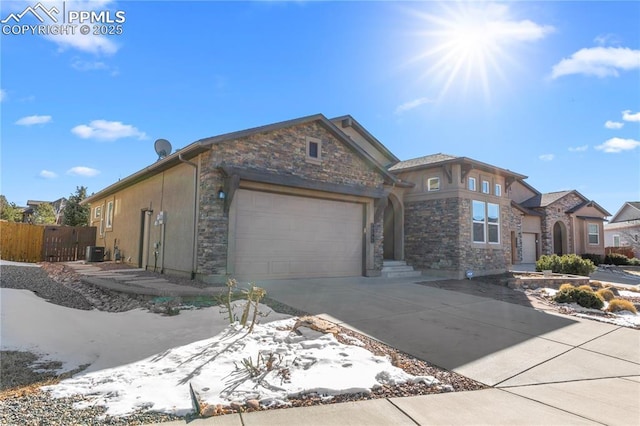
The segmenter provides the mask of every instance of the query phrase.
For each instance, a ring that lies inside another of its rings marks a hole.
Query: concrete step
[[[383,260],[383,267],[388,266],[403,266],[407,265],[406,262],[407,261],[395,260]]]
[[[419,271],[415,271],[412,266],[406,264],[406,261],[384,260],[383,265],[381,272],[382,277],[389,278],[414,277],[418,277],[423,274]]]
[[[394,278],[415,277],[419,277],[422,275],[421,271],[409,270],[411,271],[383,271],[381,276],[387,278]]]
[[[405,264],[406,265],[398,266],[390,266],[384,265],[382,269],[382,271],[400,271],[413,270],[413,267],[410,266]]]

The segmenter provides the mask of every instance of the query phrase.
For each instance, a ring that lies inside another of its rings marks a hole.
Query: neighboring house
[[[98,228],[97,243],[113,253],[116,245],[125,261],[156,271],[196,276],[207,281],[224,281],[229,275],[241,280],[380,275],[384,260],[404,260],[423,272],[461,279],[468,269],[479,275],[502,272],[517,263],[534,262],[540,254],[551,253],[555,243],[565,252],[603,253],[602,220],[608,213],[573,190],[551,201],[523,181],[526,176],[468,158],[437,154],[402,162],[349,115],[329,120],[321,114],[199,140],[82,201],[91,205],[91,225]],[[599,226],[597,243],[591,239],[592,224]],[[566,228],[564,233],[552,234],[558,221]]]
[[[640,202],[626,202],[604,227],[605,233],[605,246],[618,248],[623,247],[631,248],[636,258],[640,258]]]
[[[27,206],[23,208],[23,217],[22,222],[31,223],[36,209],[40,204],[47,203],[51,205],[55,213],[56,219],[56,224],[60,225],[63,221],[64,216],[63,214],[64,208],[67,202],[67,199],[63,197],[52,202],[48,201],[44,201],[30,200],[27,201]]]

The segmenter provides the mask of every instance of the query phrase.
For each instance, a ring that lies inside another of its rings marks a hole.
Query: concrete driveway
[[[344,323],[410,354],[499,389],[502,396],[515,401],[536,401],[542,409],[550,406],[583,419],[604,424],[640,424],[640,331],[541,311],[530,307],[465,293],[416,284],[416,279],[341,278],[273,281],[260,282],[270,297],[311,314],[326,314],[340,323]],[[422,399],[416,399],[416,406],[400,407],[406,412],[411,412],[414,419],[420,418]],[[467,285],[474,286],[476,281],[470,280]],[[469,397],[459,396],[449,401]]]

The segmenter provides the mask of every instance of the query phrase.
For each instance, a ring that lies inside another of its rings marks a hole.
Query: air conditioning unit
[[[92,246],[87,246],[86,249],[86,259],[84,259],[88,262],[102,262],[104,259],[105,249],[104,247]]]

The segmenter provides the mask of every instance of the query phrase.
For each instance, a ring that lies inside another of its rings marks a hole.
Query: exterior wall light
[[[220,188],[217,193],[217,198],[220,200],[224,200],[226,197],[226,195],[223,189],[221,188]]]

